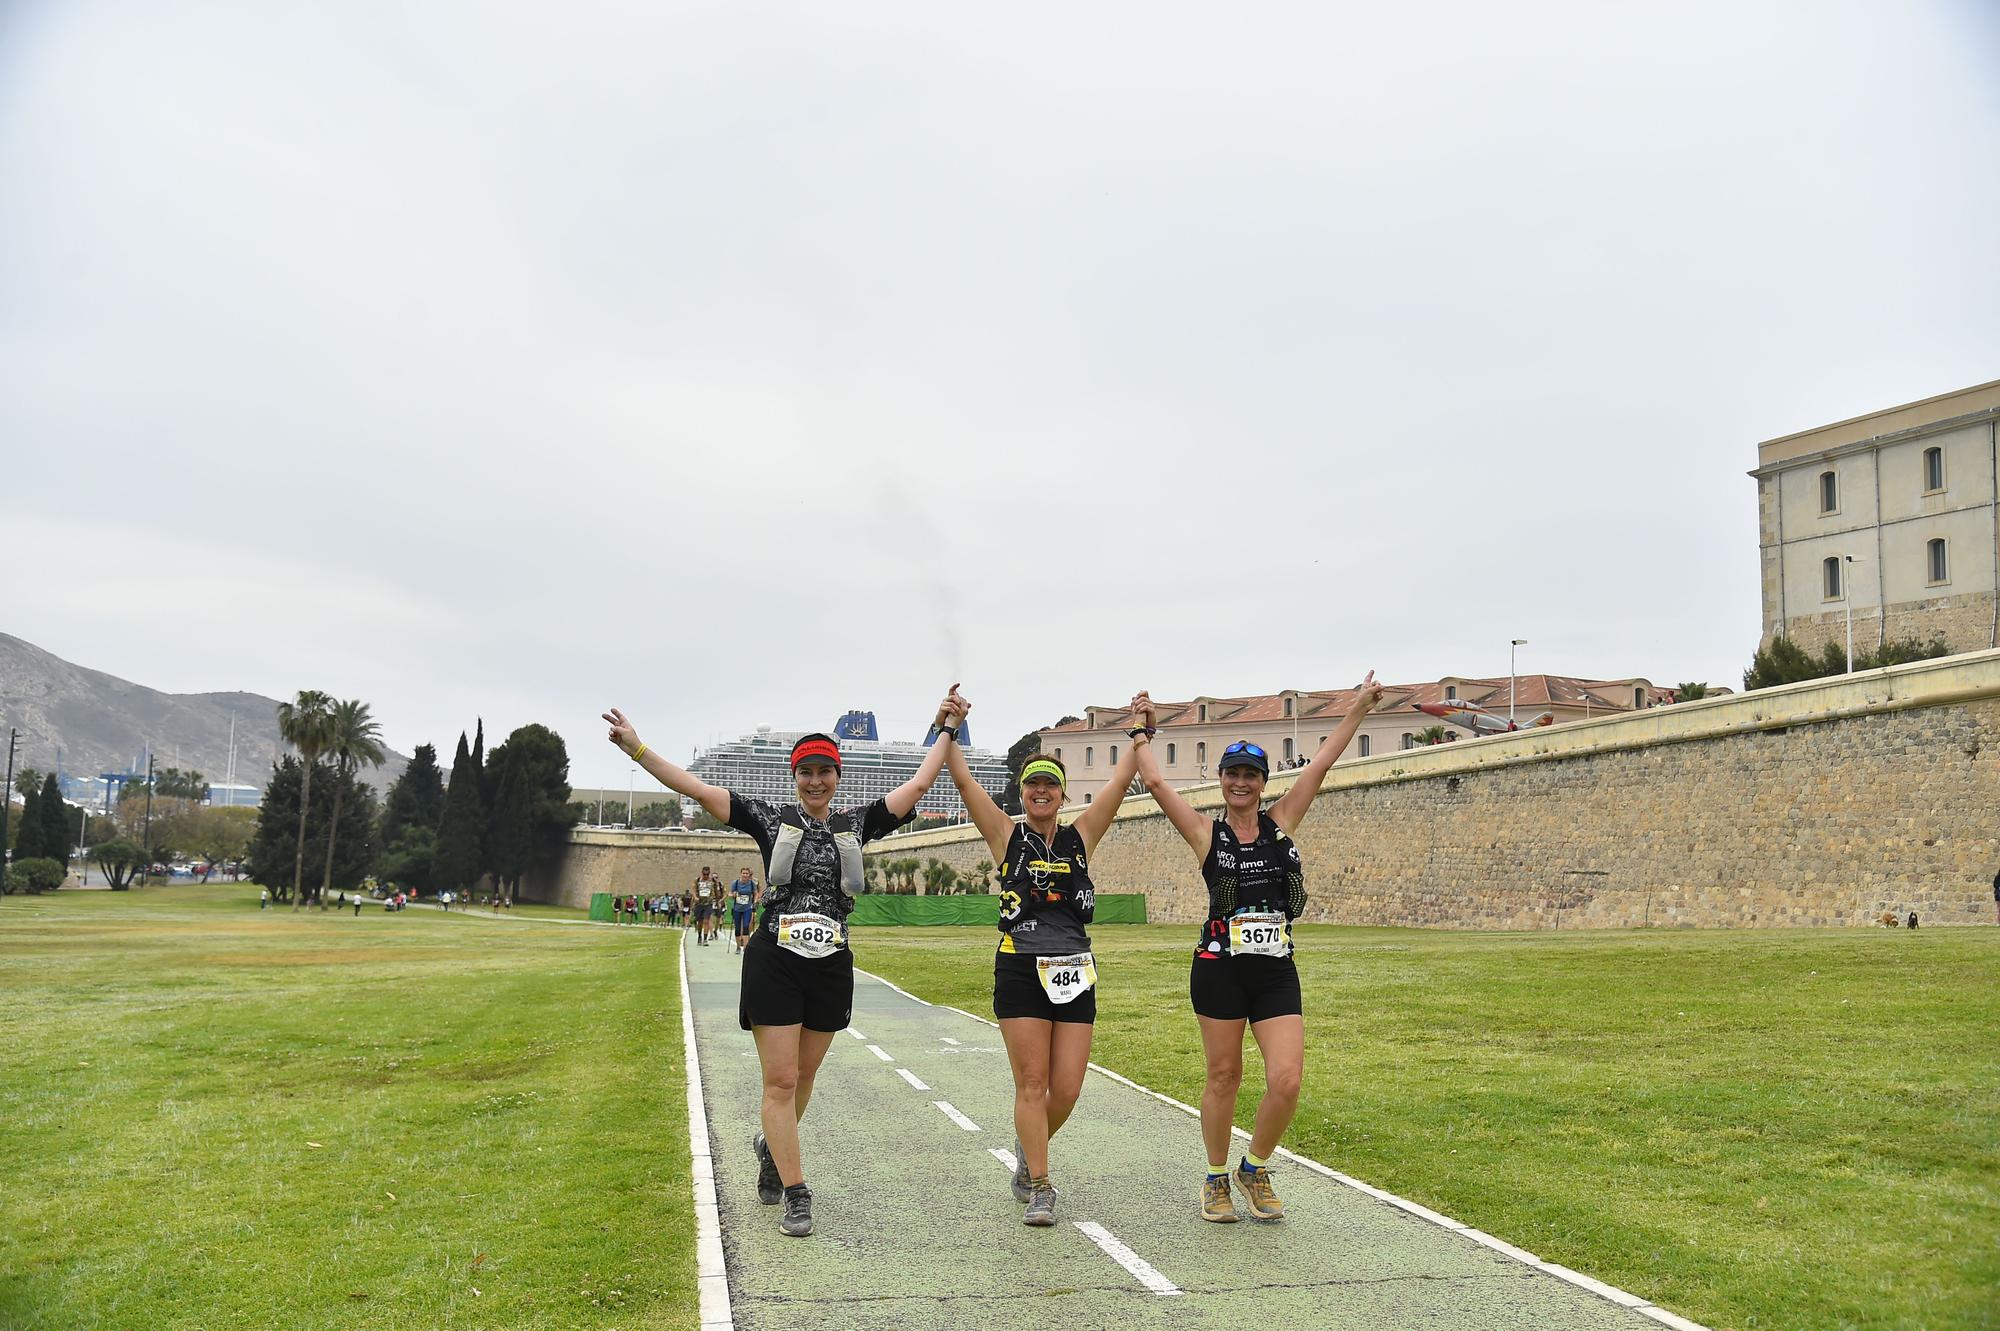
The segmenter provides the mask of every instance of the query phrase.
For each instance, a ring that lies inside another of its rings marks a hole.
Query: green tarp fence
[[[847,922],[854,926],[920,926],[969,925],[996,928],[998,919],[999,899],[997,895],[918,896],[869,894],[858,897]],[[1100,894],[1096,897],[1094,919],[1096,924],[1146,923],[1146,896],[1135,894]]]
[[[610,922],[615,918],[612,905],[613,893],[593,893],[590,902],[588,918],[593,921]]]

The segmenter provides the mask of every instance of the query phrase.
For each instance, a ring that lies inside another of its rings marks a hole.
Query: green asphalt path
[[[1693,1324],[1633,1310],[1299,1164],[1286,1163],[1276,1179],[1288,1213],[1281,1222],[1204,1223],[1197,1214],[1198,1174],[1204,1155],[1196,1119],[1177,1107],[1094,1070],[1051,1154],[1051,1173],[1059,1191],[1056,1228],[1026,1228],[1009,1189],[1009,1168],[990,1152],[1012,1150],[1012,1081],[998,1031],[965,1014],[923,1004],[870,976],[857,976],[852,1029],[834,1038],[801,1133],[817,1228],[809,1238],[786,1238],[777,1227],[780,1209],[757,1203],[752,1142],[762,1090],[753,1042],[736,1024],[739,963],[723,938],[704,948],[685,943],[734,1326],[747,1329],[985,1328],[1325,1328],[1382,1331],[1658,1329]],[[1158,1293],[1101,1248],[1078,1222],[1103,1227],[1175,1292]],[[936,1105],[943,1100],[980,1129],[968,1132]]]

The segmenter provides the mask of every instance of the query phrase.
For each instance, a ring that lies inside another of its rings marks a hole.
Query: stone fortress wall
[[[2000,868],[2000,651],[1988,651],[1555,727],[1343,762],[1334,768],[1298,836],[1308,870],[1309,922],[1484,929],[1866,925],[1885,912],[1917,912],[1927,924],[1992,921],[1992,878]],[[755,859],[753,843],[741,835],[578,831],[559,877],[536,898],[586,905],[590,891],[645,891],[691,882],[703,862],[727,879]],[[1149,797],[1129,797],[1091,863],[1100,891],[1145,891],[1152,920],[1198,922],[1207,900],[1191,852]],[[966,871],[990,852],[971,827],[960,826],[895,835],[869,847],[873,855],[936,857]],[[1183,791],[1198,808],[1221,809],[1214,783]],[[1278,773],[1268,787],[1274,797],[1296,777]]]

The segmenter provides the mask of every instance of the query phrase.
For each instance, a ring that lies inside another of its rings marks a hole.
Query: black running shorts
[[[1258,956],[1228,956],[1197,953],[1191,964],[1189,987],[1192,1005],[1197,1016],[1226,1020],[1246,1020],[1253,1024],[1271,1017],[1302,1014],[1301,988],[1294,959]]]
[[[993,1010],[997,1019],[1034,1018],[1055,1022],[1090,1024],[1095,1022],[1097,990],[1095,986],[1066,1003],[1058,1004],[1052,1001],[1041,986],[1034,957],[1021,954],[995,953]]]
[[[817,1032],[835,1032],[847,1027],[851,1017],[854,981],[852,952],[844,948],[824,958],[807,959],[780,947],[768,933],[759,929],[743,951],[738,1022],[745,1031],[759,1025],[800,1025]]]

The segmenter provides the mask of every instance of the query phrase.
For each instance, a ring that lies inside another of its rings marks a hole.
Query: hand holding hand
[[[948,723],[956,726],[962,723],[968,714],[971,704],[958,692],[959,684],[953,683],[944,704],[944,711],[949,719]]]
[[[603,714],[603,719],[611,724],[608,739],[628,755],[634,753],[640,746],[640,742],[633,727],[620,710],[612,708]]]
[[[1156,728],[1156,708],[1147,691],[1143,690],[1133,696],[1130,705],[1131,718],[1135,725],[1151,729]]]

